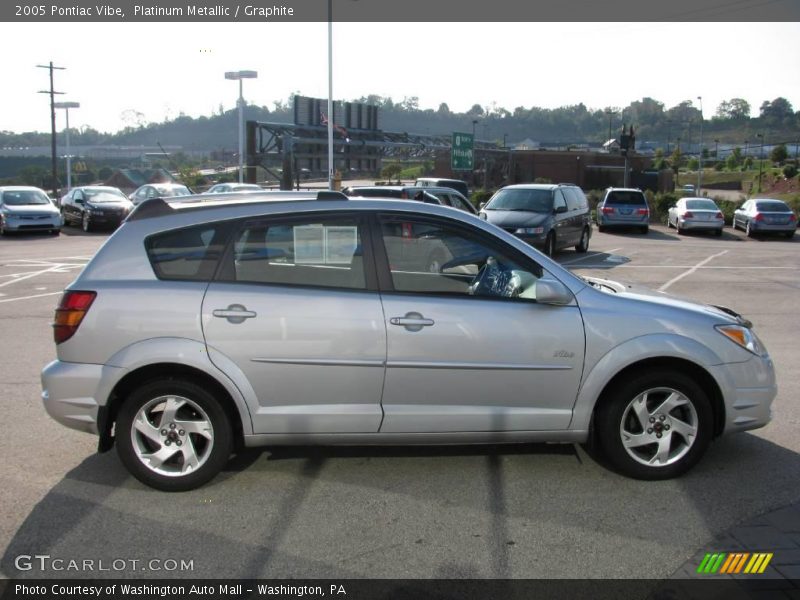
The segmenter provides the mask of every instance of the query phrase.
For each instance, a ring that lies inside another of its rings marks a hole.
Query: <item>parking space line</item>
[[[0,303],[5,303],[14,301],[31,299],[36,298],[62,294],[62,290],[57,292],[53,292],[19,297],[0,299]]]
[[[48,268],[38,271],[32,272],[22,276],[0,283],[0,287],[2,287],[24,280],[46,273],[51,272],[61,267],[61,265],[54,265]]]
[[[707,258],[696,265],[692,267],[670,280],[659,288],[658,291],[664,291],[672,285],[687,276],[690,275],[703,266],[712,260],[721,256],[729,252],[729,250],[725,250]]]
[[[609,255],[622,249],[621,247],[619,248],[615,248],[610,250],[598,252],[594,254],[586,255],[576,259],[574,259],[560,263],[562,266],[572,264],[596,257],[599,254],[605,254]]]

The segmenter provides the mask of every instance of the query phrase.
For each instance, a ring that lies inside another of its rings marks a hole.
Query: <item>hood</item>
[[[723,322],[728,322],[751,328],[752,323],[731,309],[723,306],[711,305],[700,303],[636,284],[620,282],[601,278],[584,277],[590,284],[601,289],[605,287],[607,291],[612,290],[621,297],[690,311],[713,317]]]
[[[484,210],[488,222],[498,226],[506,228],[519,227],[535,227],[543,225],[551,215],[548,213],[521,211],[493,210]]]
[[[5,204],[3,206],[3,210],[10,214],[29,214],[46,215],[59,214],[59,210],[55,206],[50,203],[46,204],[30,205],[24,205],[14,206]]]

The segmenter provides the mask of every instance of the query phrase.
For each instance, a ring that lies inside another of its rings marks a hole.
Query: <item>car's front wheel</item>
[[[544,250],[545,254],[549,257],[553,257],[556,252],[556,238],[554,232],[551,231],[547,236],[545,243]]]
[[[655,370],[636,374],[609,391],[598,408],[595,423],[595,441],[604,455],[619,472],[637,479],[654,480],[676,477],[688,471],[703,455],[711,439],[713,418],[708,396],[694,380],[679,372],[670,370]]]
[[[754,231],[751,227],[751,225],[749,219],[746,223],[745,228],[745,232],[746,236],[751,238],[754,237]]]
[[[589,229],[588,227],[583,230],[579,243],[575,246],[575,250],[580,253],[584,253],[588,251],[590,235]]]
[[[163,491],[185,491],[199,487],[217,475],[225,465],[233,449],[233,438],[230,420],[219,402],[206,390],[188,381],[163,379],[150,382],[137,389],[125,400],[118,414],[115,435],[119,457],[131,474],[147,485]]]
[[[82,228],[84,232],[89,232],[92,230],[92,226],[90,214],[88,212],[84,212],[82,218]]]

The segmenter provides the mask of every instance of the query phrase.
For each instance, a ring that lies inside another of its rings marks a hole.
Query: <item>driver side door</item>
[[[387,334],[387,357],[383,399],[384,418],[380,431],[392,433],[430,433],[561,430],[568,427],[582,372],[585,346],[582,319],[577,305],[555,306],[536,303],[535,283],[548,274],[528,256],[477,229],[456,222],[418,216],[382,214],[376,230],[376,255]]]

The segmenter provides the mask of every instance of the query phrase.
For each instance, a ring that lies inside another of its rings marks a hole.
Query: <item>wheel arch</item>
[[[619,383],[637,372],[660,370],[672,370],[686,375],[695,380],[707,395],[711,403],[711,408],[713,416],[713,437],[717,437],[723,432],[726,415],[724,400],[721,388],[716,380],[709,371],[697,363],[684,358],[665,356],[648,358],[629,364],[618,371],[607,381],[598,395],[597,400],[592,408],[589,426],[590,434],[594,429],[594,422],[598,409],[611,400],[612,396],[611,392]]]
[[[131,371],[121,378],[112,389],[107,403],[98,417],[98,426],[100,438],[99,451],[103,452],[110,449],[114,442],[114,428],[120,408],[135,389],[149,382],[159,380],[185,380],[199,385],[211,393],[220,404],[230,420],[232,427],[235,448],[241,448],[244,444],[244,433],[242,417],[234,399],[224,385],[210,374],[195,367],[178,363],[160,362],[142,366]]]

